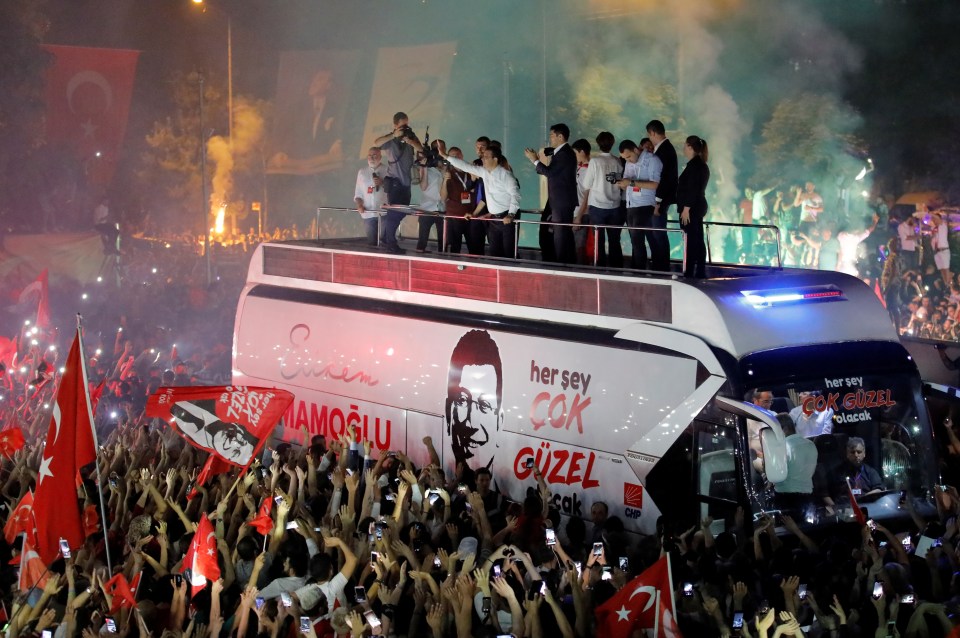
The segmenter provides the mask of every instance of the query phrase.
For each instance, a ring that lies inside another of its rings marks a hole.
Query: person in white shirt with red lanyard
[[[385,170],[381,163],[382,159],[382,153],[379,147],[371,147],[368,152],[367,159],[367,165],[358,171],[355,189],[355,201],[357,210],[360,214],[364,224],[367,241],[369,245],[377,246],[378,228],[378,215],[386,203],[386,195],[383,185],[383,177]]]

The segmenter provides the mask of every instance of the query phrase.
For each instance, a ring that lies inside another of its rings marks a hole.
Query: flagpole
[[[654,638],[659,638],[659,622],[661,614],[660,613],[660,604],[661,592],[659,588],[657,588],[654,608],[655,612],[654,617],[655,617],[654,630],[653,634]],[[668,559],[668,570],[669,568],[669,557]]]
[[[92,434],[94,445],[96,474],[97,478],[97,490],[99,498],[101,514],[101,527],[104,538],[104,545],[108,569],[108,573],[113,574],[108,533],[108,521],[103,494],[101,472],[99,462],[99,452],[100,448],[96,430],[89,392],[89,386],[86,368],[82,337],[82,317],[78,312],[77,317],[77,334],[82,381],[85,402]]]
[[[671,606],[671,612],[675,620],[676,618],[675,602],[674,585],[672,575],[672,570],[670,554],[668,551],[667,556],[667,569],[669,586],[671,594],[670,596]]]

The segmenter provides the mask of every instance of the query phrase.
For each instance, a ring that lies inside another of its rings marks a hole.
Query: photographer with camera
[[[409,118],[404,112],[397,112],[393,118],[393,131],[377,138],[373,143],[379,146],[387,162],[387,171],[383,181],[388,206],[409,206],[411,199],[411,177],[417,151],[423,151],[423,146],[409,125]],[[400,224],[406,213],[402,211],[391,210],[386,213],[381,240],[383,247],[390,252],[401,252],[396,236]]]
[[[619,160],[610,154],[615,139],[612,133],[603,130],[595,139],[600,149],[600,154],[590,157],[583,181],[584,199],[574,219],[574,224],[581,224],[585,211],[588,211],[589,223],[605,226],[619,226],[624,223],[620,216],[620,191],[618,185],[623,171]],[[621,228],[597,229],[597,265],[602,266],[622,267],[623,256],[620,242]],[[606,234],[606,247],[604,240]]]
[[[426,253],[431,228],[435,226],[438,246],[438,252],[442,252],[444,247],[443,215],[444,209],[441,194],[441,186],[444,181],[440,168],[445,164],[437,152],[438,145],[443,140],[437,140],[430,144],[430,151],[418,156],[419,173],[419,183],[421,191],[420,202],[417,208],[422,212],[418,217],[419,233],[416,253]]]

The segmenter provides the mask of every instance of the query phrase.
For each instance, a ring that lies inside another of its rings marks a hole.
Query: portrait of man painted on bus
[[[448,372],[447,396],[445,404],[446,434],[456,465],[464,461],[473,471],[483,467],[489,468],[493,462],[497,446],[496,440],[502,418],[502,365],[498,345],[485,330],[472,330],[461,337],[453,351]]]

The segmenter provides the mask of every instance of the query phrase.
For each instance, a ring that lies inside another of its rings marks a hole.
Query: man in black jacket
[[[549,139],[552,149],[552,154],[546,149],[541,149],[539,153],[530,148],[525,149],[525,156],[534,163],[537,173],[547,177],[548,197],[547,205],[551,208],[550,221],[554,223],[571,224],[578,201],[576,177],[577,164],[575,152],[567,143],[569,136],[569,128],[563,123],[551,125]],[[576,263],[576,252],[572,226],[554,226],[554,241],[557,262],[565,263]]]
[[[678,181],[678,161],[676,151],[672,144],[666,137],[664,124],[658,120],[651,120],[646,127],[647,134],[654,146],[654,153],[662,161],[662,171],[656,193],[656,204],[653,217],[653,226],[659,228],[666,228],[667,216],[671,207],[676,203],[676,197]],[[669,271],[670,249],[669,237],[665,231],[650,232],[649,238],[651,243],[651,266],[653,270]]]

